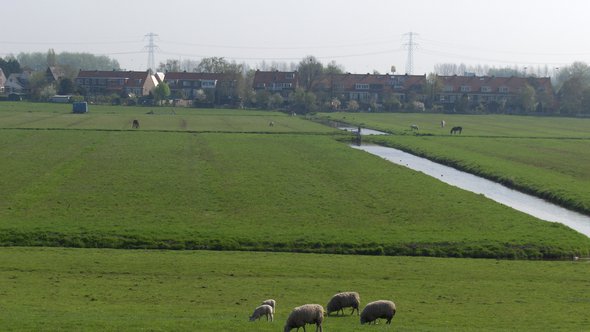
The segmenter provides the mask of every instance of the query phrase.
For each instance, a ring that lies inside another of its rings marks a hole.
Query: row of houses
[[[549,103],[553,95],[550,78],[518,77],[437,76],[433,79],[423,75],[355,74],[321,74],[315,77],[303,77],[296,71],[255,71],[251,89],[257,93],[278,94],[286,100],[298,87],[313,92],[322,100],[337,99],[341,102],[354,100],[361,104],[380,104],[393,97],[401,102],[426,101],[442,105],[450,105],[466,99],[470,104],[498,102],[506,103],[516,99],[527,89],[532,88],[537,98]],[[196,100],[203,98],[215,104],[230,104],[240,100],[239,82],[242,78],[237,74],[180,72],[154,73],[147,71],[90,71],[80,70],[74,81],[83,94],[92,96],[113,94],[135,96],[146,96],[162,82],[166,82],[171,89],[171,97],[175,99]],[[32,73],[26,71],[19,74],[12,74],[3,85],[5,93],[27,93],[25,81]],[[47,81],[57,81],[62,77],[58,69],[49,67],[46,72]],[[2,75],[0,71],[0,83],[2,83]]]
[[[392,96],[396,97],[400,102],[429,100],[433,103],[442,104],[452,104],[465,99],[471,104],[497,102],[508,103],[520,98],[528,87],[532,88],[537,99],[549,104],[553,102],[553,90],[550,78],[525,77],[461,76],[436,76],[429,79],[426,75],[352,74],[324,74],[315,78],[310,82],[309,78],[299,76],[297,72],[256,72],[253,87],[256,91],[266,91],[272,94],[278,93],[285,98],[299,87],[308,87],[313,92],[329,98],[337,98],[341,101],[355,100],[361,103],[381,103]]]

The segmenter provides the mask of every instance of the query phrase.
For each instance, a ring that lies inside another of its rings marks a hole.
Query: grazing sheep
[[[308,324],[316,324],[316,332],[322,332],[322,324],[324,316],[324,310],[322,306],[318,304],[307,304],[300,306],[293,309],[288,318],[284,328],[284,332],[290,332],[292,328],[297,328],[298,331],[300,327],[303,327],[304,332],[306,332],[305,325]]]
[[[276,301],[273,299],[268,299],[264,301],[260,304],[265,304],[271,306],[273,310],[273,315],[275,312]]]
[[[272,322],[274,317],[273,316],[273,309],[270,305],[264,304],[257,307],[249,318],[250,321],[255,321],[253,320],[259,319],[264,315],[266,316],[267,322],[270,315],[270,321]]]
[[[386,324],[391,324],[391,321],[394,316],[396,312],[396,308],[395,304],[391,301],[385,300],[379,300],[367,304],[360,316],[360,320],[361,324],[369,323],[374,322],[379,318],[383,318],[387,319]]]
[[[410,126],[411,130],[419,130],[419,129],[418,125],[414,124],[413,124]]]
[[[339,311],[342,311],[342,315],[344,315],[344,308],[348,307],[352,307],[351,315],[353,314],[356,308],[357,316],[359,313],[360,297],[357,292],[343,292],[334,295],[326,306],[328,317],[330,313],[336,311],[338,316]]]

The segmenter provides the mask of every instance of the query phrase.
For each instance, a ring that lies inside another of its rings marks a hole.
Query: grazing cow
[[[413,124],[410,126],[411,130],[419,130],[419,129],[418,125],[414,124]]]
[[[450,132],[451,135],[456,133],[461,134],[462,130],[462,127],[458,126],[457,127],[453,127]]]
[[[136,118],[134,121],[133,119],[132,128],[139,128],[140,124],[139,126],[139,122]]]
[[[447,123],[443,120],[441,120],[441,128],[444,128],[446,124]]]

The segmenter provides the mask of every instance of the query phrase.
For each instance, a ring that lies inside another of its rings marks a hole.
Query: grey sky
[[[445,0],[419,0],[405,1],[383,0],[248,0],[116,0],[87,1],[81,0],[0,0],[3,15],[0,36],[0,57],[12,53],[54,50],[58,53],[64,51],[103,54],[116,58],[125,70],[145,70],[147,66],[146,34],[151,32],[159,34],[154,43],[160,48],[156,54],[156,64],[169,58],[198,60],[203,57],[220,56],[254,66],[263,61],[298,62],[307,55],[314,55],[325,64],[333,60],[352,73],[388,72],[394,64],[398,73],[405,73],[408,51],[404,34],[411,31],[418,34],[413,58],[414,74],[432,73],[435,63],[485,64],[492,66],[547,67],[551,69],[578,61],[590,62],[590,26],[587,22],[590,11],[590,1],[584,0]]]

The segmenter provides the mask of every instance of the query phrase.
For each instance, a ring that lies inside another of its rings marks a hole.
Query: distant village
[[[66,76],[56,65],[47,68],[43,76],[48,86],[54,86],[40,98],[54,102],[87,101],[93,103],[105,103],[129,105],[172,105],[178,107],[228,107],[273,109],[302,112],[321,111],[361,111],[384,112],[407,111],[430,111],[472,113],[551,113],[558,110],[558,103],[549,77],[503,77],[466,75],[460,76],[380,74],[320,73],[289,71],[255,71],[249,80],[239,73],[155,72],[149,71],[118,71],[80,70],[72,81],[73,86],[65,93],[60,93],[60,85]],[[4,100],[21,100],[30,98],[32,70],[9,74],[7,78],[0,69],[0,94]]]

